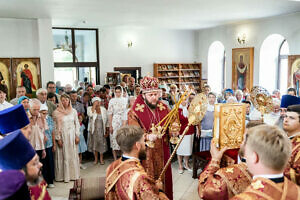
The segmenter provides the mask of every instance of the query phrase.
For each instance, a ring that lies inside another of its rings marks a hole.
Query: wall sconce
[[[240,35],[239,35],[237,39],[238,43],[241,44],[245,44],[246,40],[246,35],[244,34]]]
[[[128,48],[129,48],[133,46],[133,42],[132,41],[128,41],[127,46],[128,44]]]

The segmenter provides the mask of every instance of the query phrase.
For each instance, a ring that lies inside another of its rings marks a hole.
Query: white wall
[[[42,86],[45,86],[46,82],[53,79],[53,63],[52,48],[53,44],[52,33],[52,25],[50,19],[38,19],[40,20],[32,19],[0,19],[0,57],[6,57],[10,58],[15,57],[40,57],[41,64],[41,68]]]
[[[238,44],[237,39],[238,34],[246,33],[247,44],[244,46],[250,47],[254,47],[254,78],[253,83],[254,85],[259,83],[259,62],[260,48],[265,38],[271,34],[277,33],[281,35],[286,38],[289,45],[290,50],[290,54],[300,54],[300,12],[292,14],[253,21],[245,23],[221,26],[213,28],[207,29],[199,30],[197,34],[198,48],[196,53],[198,61],[202,62],[203,70],[203,78],[207,77],[207,66],[208,50],[211,43],[217,40],[222,42],[225,47],[226,55],[226,87],[231,87],[232,59],[232,48],[245,47]]]
[[[100,56],[100,74],[101,84],[104,84],[106,72],[112,72],[114,67],[142,67],[142,76],[146,76],[148,72],[153,75],[153,63],[178,62],[194,62],[196,59],[195,51],[196,45],[195,31],[170,30],[158,29],[130,28],[118,27],[116,28],[108,28],[99,30]],[[133,42],[133,46],[129,49],[126,42],[130,40]]]
[[[38,24],[39,44],[40,54],[41,66],[42,87],[46,88],[46,83],[51,80],[52,82],[54,79],[54,72],[53,51],[53,47],[54,41],[53,43],[52,26],[52,21],[49,19],[38,19]]]
[[[37,26],[37,20],[15,19],[0,19],[0,57],[39,57],[39,47]]]

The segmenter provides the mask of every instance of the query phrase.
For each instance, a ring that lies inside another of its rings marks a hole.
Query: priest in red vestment
[[[290,105],[292,106],[288,106],[286,115],[283,122],[283,128],[286,132],[292,144],[292,153],[287,166],[284,173],[287,178],[288,178],[295,183],[300,186],[300,105]]]
[[[17,192],[20,195],[24,195],[21,199],[27,199],[29,198],[33,200],[39,199],[42,200],[50,200],[51,198],[47,190],[47,185],[41,177],[41,171],[42,165],[39,160],[39,158],[35,151],[20,130],[17,130],[8,134],[4,138],[0,139],[0,172],[0,179],[6,176],[8,171],[18,170],[24,174],[27,182],[27,184],[21,187],[19,184],[15,184],[16,188],[7,188],[6,192],[9,190],[15,190],[5,197],[16,197],[14,196]],[[2,188],[13,185],[11,182],[20,181],[23,177],[15,173],[12,174],[13,179],[8,179],[4,182],[0,182],[5,185],[1,185]],[[30,194],[30,197],[27,195]],[[22,191],[19,190],[22,189]],[[22,192],[22,194],[19,193]]]
[[[206,167],[200,175],[199,180],[198,193],[200,198],[204,200],[212,200],[216,199],[223,200],[227,200],[240,193],[244,191],[250,184],[252,180],[252,176],[248,170],[245,161],[242,157],[244,156],[243,154],[242,147],[239,153],[241,162],[237,164],[231,164],[231,162],[225,162],[224,159],[228,155],[224,155],[224,153],[229,151],[225,148],[221,150],[217,149],[215,144],[212,141],[210,150],[211,160],[209,164]],[[251,128],[264,124],[260,121],[250,121],[246,126],[246,131]],[[221,162],[223,165],[222,167]],[[233,152],[233,150],[230,151]]]
[[[122,158],[113,162],[107,169],[106,173],[105,196],[106,200],[145,200],[149,199],[154,200],[166,200],[168,199],[162,190],[162,184],[160,181],[156,181],[148,176],[141,164],[140,161],[146,159],[146,150],[145,143],[144,134],[143,130],[139,127],[135,126],[125,126],[118,130],[116,138],[117,142],[121,149],[123,153]]]
[[[154,148],[147,147],[146,150],[147,159],[144,161],[142,163],[148,175],[154,179],[158,179],[160,174],[162,171],[164,166],[168,160],[170,156],[169,141],[169,135],[165,134],[162,138],[158,138],[157,135],[151,132],[151,128],[153,124],[155,125],[159,123],[169,112],[168,106],[158,99],[160,98],[161,92],[158,87],[158,79],[153,77],[145,76],[141,81],[142,93],[137,98],[133,106],[128,114],[128,124],[137,126],[141,127],[144,131],[146,140],[154,142]],[[173,199],[172,184],[172,175],[171,166],[169,166],[162,180],[164,187],[166,193],[169,199]]]
[[[284,177],[283,173],[291,154],[291,144],[286,134],[282,130],[277,127],[268,125],[262,125],[249,129],[246,135],[244,146],[244,156],[250,173],[253,174],[253,179],[251,183],[244,192],[232,198],[234,200],[244,199],[251,200],[261,199],[262,200],[296,200],[300,199],[300,189],[296,184]]]

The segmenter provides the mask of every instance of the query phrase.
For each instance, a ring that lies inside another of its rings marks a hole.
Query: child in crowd
[[[78,118],[80,125],[80,137],[79,135],[80,141],[78,145],[78,150],[80,162],[80,167],[81,169],[85,169],[87,168],[83,165],[82,164],[82,153],[86,152],[87,150],[87,145],[85,141],[85,139],[83,133],[85,129],[85,127],[83,123],[83,119],[84,117],[82,113],[80,113],[78,114]]]

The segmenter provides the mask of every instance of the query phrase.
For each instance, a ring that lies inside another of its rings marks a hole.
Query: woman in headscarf
[[[77,115],[77,111],[71,107],[70,97],[66,94],[62,94],[60,98],[59,107],[53,112],[54,120],[55,142],[57,143],[56,147],[55,158],[55,177],[56,181],[61,181],[68,182],[71,180],[75,180],[79,178],[80,174],[80,167],[78,153],[78,147],[80,131],[79,132],[80,127]]]
[[[116,141],[116,136],[118,129],[120,129],[122,125],[122,121],[124,114],[124,113],[126,110],[126,105],[127,103],[122,96],[122,90],[121,86],[116,86],[115,89],[115,93],[114,91],[115,97],[110,100],[108,110],[108,114],[110,129],[110,141],[111,147],[113,151],[113,156],[115,161],[117,158],[117,153],[116,151],[120,150],[120,148]]]
[[[26,96],[21,96],[20,98],[19,96],[18,103],[18,104],[22,104],[26,112],[28,113],[29,109],[30,109],[29,98]]]
[[[106,130],[107,125],[108,125],[106,109],[100,104],[102,100],[98,97],[94,97],[92,100],[92,106],[88,107],[87,112],[89,118],[88,133],[88,151],[93,152],[95,160],[94,159],[94,164],[98,164],[98,152],[100,155],[100,165],[104,165],[103,155],[107,150],[106,133],[107,132],[108,134],[108,130]]]

